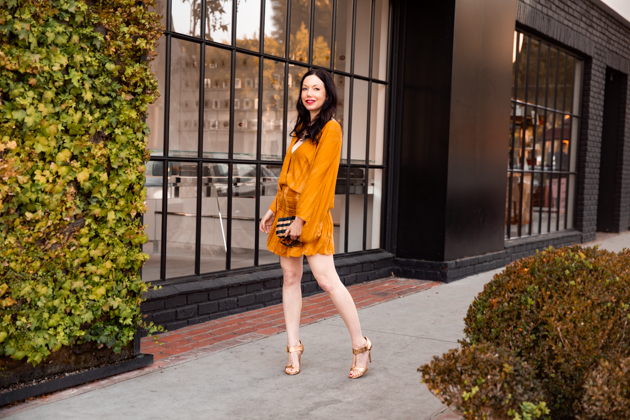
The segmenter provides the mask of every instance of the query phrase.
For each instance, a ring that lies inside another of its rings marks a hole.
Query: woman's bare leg
[[[353,348],[358,349],[366,346],[366,341],[362,333],[361,327],[356,307],[350,293],[341,281],[336,271],[332,255],[327,255],[317,254],[312,256],[307,256],[308,262],[313,274],[319,285],[323,290],[329,294],[346,325],[350,333]],[[363,368],[367,367],[368,357],[368,352],[357,355],[357,367]]]
[[[287,346],[290,347],[299,345],[299,332],[302,303],[301,281],[303,270],[303,257],[284,257],[280,256],[280,261],[283,272],[283,279],[282,298],[287,337]],[[288,354],[289,360],[287,365],[292,365],[299,369],[298,352]],[[289,368],[287,372],[292,373],[298,370]]]

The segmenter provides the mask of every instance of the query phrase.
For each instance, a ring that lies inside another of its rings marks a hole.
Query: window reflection
[[[325,67],[330,67],[330,63],[332,26],[332,0],[320,0],[315,2],[314,28],[313,51],[312,64]]]
[[[242,0],[238,3],[237,10],[237,23],[236,46],[242,48],[254,51],[259,51],[260,47],[260,14],[261,0]]]
[[[311,0],[292,0],[291,5],[290,36],[290,43],[289,58],[296,61],[307,63],[309,59],[309,49],[310,25]]]
[[[264,53],[279,57],[285,57],[287,1],[285,0],[266,0],[265,9],[265,28]]]
[[[579,106],[581,71],[582,63],[574,56],[527,34],[516,32],[514,47],[514,80],[506,196],[506,234],[508,238],[565,230],[573,227],[575,187],[574,174],[577,169],[577,144],[579,121]]]
[[[171,17],[171,30],[179,33],[196,37],[200,37],[201,33],[201,27],[200,23],[201,17],[201,0],[172,0]]]
[[[161,96],[148,108],[147,124],[150,129],[148,146],[156,160],[147,164],[147,212],[144,218],[149,241],[142,247],[150,257],[143,270],[144,280],[168,279],[278,262],[278,258],[266,250],[266,234],[257,233],[256,211],[264,214],[276,193],[284,142],[283,133],[290,133],[295,124],[301,80],[309,64],[344,72],[334,76],[338,91],[337,119],[343,130],[342,157],[335,193],[333,216],[336,254],[379,247],[385,138],[388,0],[360,2],[360,10],[353,10],[353,0],[292,0],[290,6],[286,0],[190,0],[157,0],[155,8],[168,24],[151,69],[157,76]],[[353,61],[357,75],[368,76],[372,65],[372,76],[384,82],[358,79],[350,72]],[[571,86],[567,84],[562,95],[566,99]],[[167,198],[165,215],[162,206],[163,196]],[[351,161],[347,162],[349,146],[352,150]],[[523,127],[534,124],[524,118]],[[263,35],[260,26],[261,19],[265,22]],[[542,161],[548,152],[540,150]],[[162,227],[167,242],[162,243]],[[166,273],[159,272],[165,262]],[[166,138],[169,149],[164,153]],[[514,152],[521,158],[519,147]]]
[[[200,45],[195,43],[173,38],[171,42],[171,71],[170,104],[169,139],[169,156],[197,156],[199,131],[199,105]]]
[[[232,13],[233,7],[232,0],[206,0],[206,20],[205,35],[207,40],[228,45],[231,45],[232,33]],[[175,2],[179,0],[171,0]]]

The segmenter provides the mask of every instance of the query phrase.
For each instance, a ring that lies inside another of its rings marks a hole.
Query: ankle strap
[[[287,352],[290,353],[298,351],[304,351],[304,347],[300,340],[299,342],[300,344],[297,346],[293,346],[291,347],[287,346]]]
[[[365,352],[371,350],[371,344],[370,340],[366,337],[364,337],[366,340],[366,344],[364,347],[357,349],[352,349],[354,355],[360,354]]]

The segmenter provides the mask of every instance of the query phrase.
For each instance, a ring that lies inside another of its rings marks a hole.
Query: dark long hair
[[[311,140],[317,144],[321,136],[321,132],[324,126],[336,115],[337,103],[337,93],[333,78],[327,71],[319,69],[314,69],[307,72],[303,77],[300,83],[300,95],[297,102],[296,108],[298,113],[298,117],[295,125],[291,133],[299,138],[303,137]],[[323,82],[327,98],[324,103],[315,121],[311,121],[310,113],[303,104],[301,98],[302,86],[305,78],[314,74]]]

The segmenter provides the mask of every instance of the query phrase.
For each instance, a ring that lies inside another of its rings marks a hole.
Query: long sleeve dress
[[[342,140],[342,131],[338,122],[332,119],[324,126],[318,145],[308,139],[293,152],[293,147],[297,140],[294,136],[284,160],[278,184],[278,192],[270,208],[276,215],[268,237],[267,248],[276,255],[296,257],[307,255],[323,254],[330,255],[334,253],[333,222],[330,211],[334,206],[334,193],[340,160]],[[296,216],[305,221],[300,238],[302,245],[290,247],[283,245],[275,232],[278,218]]]

